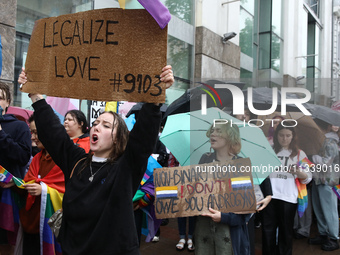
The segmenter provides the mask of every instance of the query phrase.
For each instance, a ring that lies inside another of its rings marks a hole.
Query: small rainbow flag
[[[13,177],[13,175],[6,170],[6,169],[1,166],[0,167],[0,182],[2,182],[6,184],[10,182]]]
[[[339,184],[333,187],[332,188],[335,193],[340,201],[340,184]]]
[[[309,168],[308,169],[314,166],[314,164],[306,157],[304,158],[297,163],[297,166],[303,169]]]
[[[298,199],[297,197],[298,206],[297,211],[300,218],[302,217],[305,211],[308,206],[308,196],[307,191],[306,184],[302,184],[298,178],[295,178],[295,182],[298,189]]]
[[[250,177],[238,177],[236,178],[231,178],[231,185],[233,190],[247,189],[251,189],[252,187],[252,185]]]
[[[176,197],[177,199],[178,189],[177,191],[177,186],[165,186],[161,187],[157,187],[156,190],[156,195],[157,199],[167,198],[171,198]]]

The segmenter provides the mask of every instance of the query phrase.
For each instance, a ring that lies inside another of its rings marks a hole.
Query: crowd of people
[[[92,129],[88,127],[86,117],[81,111],[73,110],[66,113],[63,126],[41,94],[29,94],[35,112],[29,119],[29,126],[6,112],[11,100],[11,94],[7,85],[0,82],[0,106],[2,110],[0,121],[0,165],[9,170],[15,176],[23,179],[27,183],[20,188],[12,181],[8,184],[0,183],[1,202],[6,197],[16,201],[19,218],[16,225],[14,217],[1,220],[9,215],[1,205],[2,214],[0,218],[0,254],[35,254],[139,254],[144,213],[148,214],[149,220],[154,221],[147,240],[159,241],[161,222],[155,218],[152,205],[155,198],[154,187],[151,178],[141,185],[141,181],[145,173],[150,155],[154,154],[161,167],[172,167],[180,165],[176,159],[159,140],[161,116],[160,104],[143,104],[133,129],[129,131],[122,117],[113,112],[103,112],[93,123]],[[339,183],[339,173],[333,170],[339,165],[339,128],[316,118],[318,125],[325,135],[325,141],[318,155],[308,155],[301,149],[294,125],[278,123],[269,130],[267,137],[283,167],[268,176],[259,186],[264,198],[258,202],[257,214],[223,213],[210,207],[208,212],[196,217],[178,218],[179,241],[174,248],[179,251],[187,249],[198,254],[223,254],[246,255],[255,254],[254,227],[255,218],[259,218],[262,226],[262,253],[270,255],[274,254],[289,255],[293,250],[293,238],[307,238],[310,245],[320,245],[322,250],[331,251],[338,249],[339,227],[338,200],[332,188]],[[240,129],[235,124],[217,123],[206,131],[212,150],[202,155],[198,164],[237,159],[241,148]],[[52,247],[44,244],[44,236],[47,231],[53,236],[51,230],[44,227],[44,216],[47,206],[43,194],[49,194],[53,208],[62,207],[63,218],[59,235],[51,238]],[[298,215],[298,184],[307,185],[310,202],[302,217]],[[304,159],[308,159],[315,164],[321,164],[326,171],[316,173],[300,166],[300,161]],[[171,66],[165,66],[160,76],[167,88],[173,84],[174,79]],[[313,213],[316,219],[319,234],[315,237],[309,238]],[[252,115],[247,109],[244,115],[234,116],[239,119],[248,121]],[[25,86],[27,79],[23,69],[18,81]],[[11,228],[3,222],[14,221]],[[282,121],[282,116],[273,117]]]

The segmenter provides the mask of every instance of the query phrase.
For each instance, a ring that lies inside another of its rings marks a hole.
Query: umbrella
[[[239,156],[244,157],[249,157],[253,167],[257,167],[257,172],[253,171],[254,184],[259,184],[273,171],[275,167],[282,165],[268,142],[261,129],[256,127],[244,126],[243,123],[219,109],[214,107],[215,108],[207,108],[207,115],[201,115],[201,110],[191,112],[173,115],[169,116],[161,136],[160,139],[176,158],[182,166],[193,164],[198,164],[200,158],[204,153],[209,152],[210,148],[209,138],[206,136],[206,132],[210,127],[215,119],[224,119],[229,121],[231,120],[240,127],[240,131],[242,148]]]
[[[207,108],[212,107],[217,107],[222,109],[224,107],[232,104],[233,100],[232,95],[230,91],[226,89],[214,89],[215,84],[229,84],[234,85],[242,89],[245,83],[235,82],[231,82],[215,80],[208,80],[200,85],[193,88],[188,89],[184,94],[169,105],[163,117],[163,119],[167,118],[170,115],[187,112],[199,110],[201,109],[201,94],[208,94],[207,99]]]
[[[14,106],[10,106],[7,111],[6,113],[8,114],[12,114],[16,116],[19,120],[24,121],[27,123],[29,118],[33,113],[33,111],[31,110],[18,107]]]
[[[131,114],[135,114],[135,116],[136,120],[138,118],[138,114],[144,104],[144,103],[139,102],[141,103],[138,103],[133,106],[132,107],[126,115],[127,119]],[[163,104],[162,105],[160,109],[160,110],[162,113],[163,116],[164,114],[167,109],[167,105]]]
[[[307,116],[300,112],[288,112],[287,115],[281,116],[285,119],[292,119],[297,121],[296,132],[298,139],[298,144],[299,148],[303,150],[307,155],[315,155],[319,153],[319,150],[322,146],[325,139],[325,135],[315,122],[311,116]],[[266,135],[268,134],[269,128],[272,124],[272,121],[265,121],[263,126],[261,128]],[[265,119],[272,119],[276,115],[280,114],[274,114],[262,117]]]
[[[340,126],[340,112],[335,111],[330,108],[325,106],[308,104],[308,107],[311,109],[312,117],[315,118],[319,119],[328,123],[335,126]]]

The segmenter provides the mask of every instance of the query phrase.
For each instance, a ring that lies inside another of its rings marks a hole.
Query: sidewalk
[[[177,219],[169,219],[169,225],[161,227],[161,232],[160,241],[157,243],[145,243],[145,238],[142,237],[141,245],[140,250],[141,255],[168,255],[172,254],[185,255],[194,255],[194,252],[190,252],[186,250],[182,251],[177,251],[175,247],[179,239],[177,225]],[[322,251],[318,245],[310,245],[307,243],[307,239],[302,239],[298,240],[294,239],[293,250],[293,255],[308,255],[313,254],[322,255],[340,255],[340,249],[330,252]],[[255,239],[256,255],[262,254],[261,245],[261,228],[256,230],[255,235]],[[317,232],[317,227],[313,223],[311,231],[311,236],[314,237]]]

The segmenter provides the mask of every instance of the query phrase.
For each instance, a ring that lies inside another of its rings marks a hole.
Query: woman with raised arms
[[[147,103],[143,106],[133,130],[129,133],[124,121],[118,114],[111,112],[104,112],[94,122],[90,132],[90,146],[92,153],[86,154],[84,150],[75,145],[58,119],[53,113],[52,109],[40,94],[31,94],[32,105],[35,111],[35,120],[40,139],[56,163],[64,172],[66,188],[63,203],[63,218],[59,238],[63,254],[75,255],[80,254],[139,254],[139,247],[134,220],[132,199],[142,178],[147,165],[148,158],[151,154],[157,138],[161,119],[160,105]],[[173,84],[174,80],[171,66],[167,66],[162,69],[161,80],[168,88]],[[18,80],[20,84],[25,84],[27,80],[24,70],[20,75]],[[74,170],[72,177],[70,177],[73,168]]]

